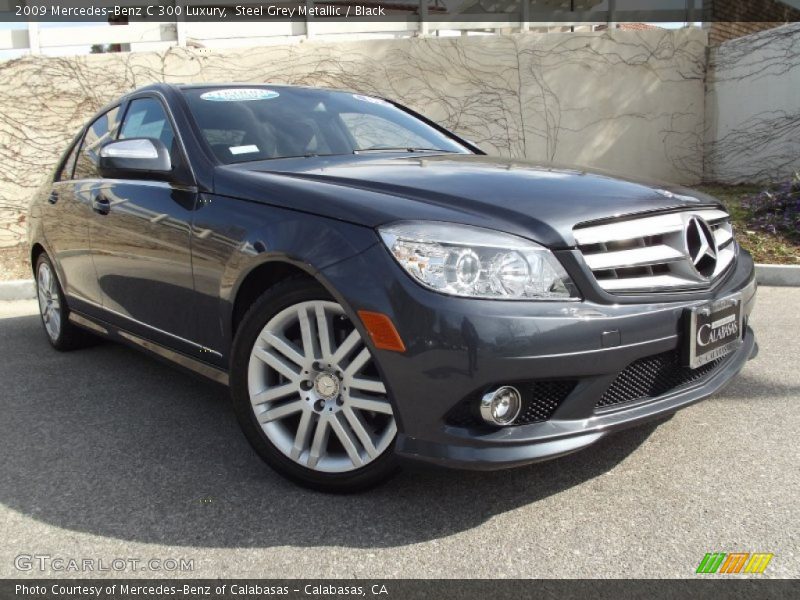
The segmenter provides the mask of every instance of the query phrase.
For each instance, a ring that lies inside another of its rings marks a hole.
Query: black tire
[[[286,308],[302,302],[321,300],[334,301],[328,292],[313,279],[302,277],[296,277],[277,284],[262,295],[249,309],[241,321],[234,340],[230,376],[230,386],[234,409],[242,430],[252,447],[267,464],[280,474],[302,486],[319,491],[333,493],[353,493],[371,488],[387,480],[399,470],[397,459],[394,452],[395,441],[379,456],[364,466],[344,473],[330,473],[318,471],[297,463],[275,446],[263,431],[252,408],[248,387],[248,366],[252,349],[267,322]]]
[[[36,261],[35,280],[38,299],[40,282],[40,272],[44,264],[53,276],[54,291],[57,296],[60,310],[60,325],[58,333],[55,337],[51,334],[45,321],[45,316],[40,305],[40,318],[47,338],[52,347],[59,351],[69,351],[94,345],[100,341],[96,336],[72,323],[69,319],[70,310],[67,305],[57,273],[46,253],[41,253]]]

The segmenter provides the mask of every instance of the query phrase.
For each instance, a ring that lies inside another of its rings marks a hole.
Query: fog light
[[[521,397],[520,393],[516,388],[509,386],[504,386],[496,390],[489,392],[482,397],[480,408],[481,416],[487,423],[498,426],[506,426],[511,424],[515,421],[519,414],[521,409]]]

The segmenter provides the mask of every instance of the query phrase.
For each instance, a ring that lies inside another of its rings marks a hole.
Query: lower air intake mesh
[[[658,397],[682,386],[698,381],[711,373],[724,361],[725,357],[714,360],[696,369],[692,369],[681,364],[679,351],[674,350],[638,359],[621,372],[596,404],[596,408],[601,408]]]

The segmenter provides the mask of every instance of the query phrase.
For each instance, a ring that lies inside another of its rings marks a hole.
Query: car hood
[[[572,228],[579,223],[643,212],[718,204],[713,198],[698,192],[660,183],[631,181],[600,172],[535,165],[519,161],[476,155],[371,154],[367,155],[279,159],[217,167],[213,190],[218,194],[290,208],[372,227],[399,220],[431,220],[455,222],[505,231],[526,237],[553,248],[574,246]]]

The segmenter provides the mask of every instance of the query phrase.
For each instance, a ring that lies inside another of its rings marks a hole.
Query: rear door
[[[91,205],[92,191],[99,183],[99,174],[96,167],[98,159],[97,152],[100,146],[116,136],[119,116],[119,107],[114,107],[97,118],[87,127],[85,134],[76,141],[57,175],[42,214],[45,236],[64,291],[73,309],[90,314],[99,314],[102,298],[91,254],[90,227],[93,213]]]
[[[196,189],[190,186],[180,186],[141,175],[138,179],[103,180],[93,192],[92,202],[94,211],[91,227],[92,251],[107,320],[149,339],[191,355],[203,356],[195,321],[194,292],[191,262],[190,227],[197,196]],[[176,170],[186,169],[187,163],[172,121],[161,99],[155,96],[145,96],[130,100],[117,139],[149,137],[160,139],[171,152],[172,163]]]

